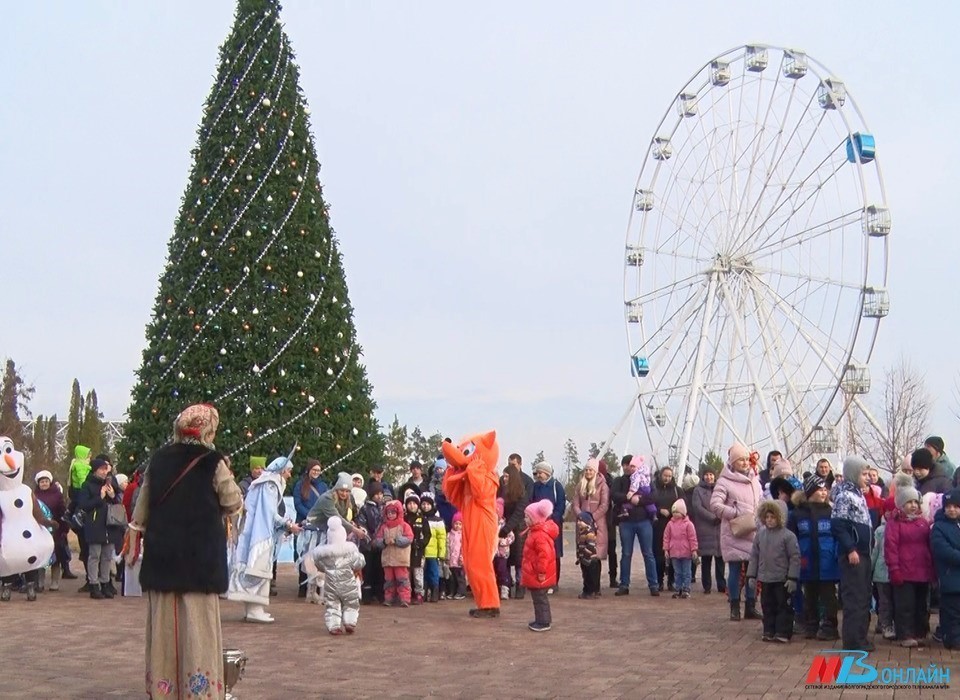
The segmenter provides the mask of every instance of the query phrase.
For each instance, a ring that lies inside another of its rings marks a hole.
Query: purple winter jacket
[[[930,524],[921,516],[909,521],[899,510],[895,516],[887,520],[884,545],[884,556],[889,572],[891,583],[911,582],[918,583],[927,583],[935,581],[935,575],[930,546]]]

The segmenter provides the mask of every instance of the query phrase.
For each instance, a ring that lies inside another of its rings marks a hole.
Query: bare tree
[[[913,450],[922,443],[929,420],[932,403],[923,375],[902,355],[893,367],[887,369],[884,375],[882,395],[876,418],[868,421],[853,433],[853,439],[856,449],[872,464],[882,469],[896,470],[903,456]]]

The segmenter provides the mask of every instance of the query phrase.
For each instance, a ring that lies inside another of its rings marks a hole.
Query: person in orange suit
[[[475,618],[494,618],[500,616],[500,598],[493,567],[493,558],[497,548],[498,522],[495,504],[498,485],[497,466],[499,451],[495,430],[465,438],[456,446],[448,438],[441,448],[448,467],[443,479],[443,491],[449,501],[462,513],[463,521],[462,547],[464,566],[477,606],[468,613]]]

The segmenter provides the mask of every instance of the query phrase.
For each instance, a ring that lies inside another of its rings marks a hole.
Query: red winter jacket
[[[900,511],[895,516],[887,519],[884,541],[884,556],[890,575],[890,582],[895,585],[905,582],[927,583],[935,581],[935,576],[930,546],[930,525],[922,516],[909,521]]]
[[[556,557],[555,540],[559,534],[559,528],[553,520],[546,520],[545,522],[532,525],[527,532],[523,549],[521,585],[529,589],[544,589],[557,585]],[[541,573],[545,576],[544,580],[537,579]]]

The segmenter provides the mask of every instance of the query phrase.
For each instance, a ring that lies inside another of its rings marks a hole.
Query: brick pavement
[[[579,573],[569,556],[565,558],[561,592],[552,598],[554,629],[546,634],[533,634],[525,628],[532,615],[531,600],[505,601],[500,620],[473,620],[465,616],[471,601],[449,601],[404,609],[364,606],[355,636],[333,638],[324,631],[321,608],[296,599],[296,577],[291,565],[280,566],[280,594],[269,607],[278,622],[267,627],[242,623],[242,604],[222,603],[224,644],[244,649],[250,656],[246,676],[236,689],[243,700],[299,698],[430,697],[457,698],[796,698],[956,698],[960,693],[960,653],[945,652],[937,645],[911,652],[882,642],[870,660],[878,666],[947,666],[955,678],[949,691],[826,691],[806,690],[804,684],[811,657],[823,647],[822,643],[798,639],[788,646],[761,643],[759,622],[730,623],[724,597],[697,593],[685,601],[650,597],[642,586],[628,597],[614,598],[608,589],[598,601],[578,601]],[[22,595],[0,606],[0,698],[142,698],[144,599],[96,601],[75,593],[80,581],[66,581],[63,592],[42,594],[36,603],[28,605]],[[642,581],[642,559],[637,558],[635,580]]]

